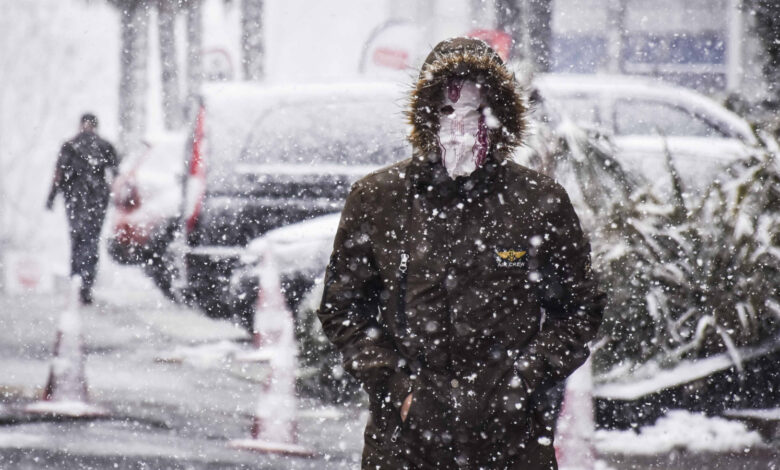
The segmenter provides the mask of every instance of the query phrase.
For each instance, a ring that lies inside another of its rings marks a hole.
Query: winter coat
[[[106,173],[110,170],[115,177],[118,167],[118,156],[112,144],[90,131],[82,131],[62,146],[58,158],[51,190],[48,199],[49,205],[61,190],[70,216],[96,218],[101,220],[107,206],[110,193],[110,186]],[[100,217],[89,217],[92,213]]]
[[[510,161],[506,156],[522,141],[524,105],[513,77],[490,48],[478,40],[456,39],[440,43],[428,57],[411,98],[413,157],[371,174],[356,183],[346,201],[327,272],[319,315],[325,332],[343,356],[345,368],[361,381],[370,399],[370,419],[365,431],[363,468],[521,468],[530,470],[556,468],[551,434],[534,411],[537,400],[584,362],[588,354],[586,343],[593,338],[602,316],[603,302],[590,268],[589,247],[565,190],[549,178]],[[487,163],[470,175],[451,180],[440,161],[436,135],[438,127],[437,110],[446,80],[454,75],[475,80],[485,87],[492,114],[502,123],[491,131]],[[413,397],[407,420],[402,421],[398,410],[409,392]]]

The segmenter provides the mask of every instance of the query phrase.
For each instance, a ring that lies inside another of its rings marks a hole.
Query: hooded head
[[[97,129],[98,125],[98,119],[94,114],[90,113],[86,113],[81,116],[80,121],[80,127],[81,131],[93,132]]]
[[[457,102],[459,92],[464,83],[475,84],[479,92],[482,134],[478,139],[486,149],[475,148],[478,164],[487,159],[500,160],[521,143],[525,126],[524,116],[525,108],[520,89],[512,74],[507,70],[499,56],[484,41],[460,37],[440,42],[426,58],[413,91],[408,116],[412,128],[410,140],[415,150],[415,159],[432,163],[440,162],[444,151],[440,137],[440,131],[448,126],[447,114],[451,112],[450,100]]]

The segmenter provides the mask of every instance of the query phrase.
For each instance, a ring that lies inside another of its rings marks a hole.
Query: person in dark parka
[[[79,275],[82,280],[80,296],[83,304],[92,303],[92,289],[95,279],[98,259],[99,239],[110,196],[109,172],[114,178],[118,170],[118,156],[112,144],[97,135],[98,122],[94,114],[83,114],[80,123],[80,132],[72,139],[63,144],[58,157],[51,189],[46,204],[47,209],[51,210],[56,195],[61,192],[65,202],[65,207],[70,229],[71,249],[71,276]]]
[[[370,417],[364,433],[363,469],[556,469],[552,428],[541,416],[545,396],[585,361],[589,353],[587,346],[600,324],[604,301],[590,268],[590,248],[565,190],[550,178],[512,162],[509,154],[522,142],[525,108],[515,79],[492,49],[476,39],[457,38],[439,43],[425,61],[410,100],[412,157],[362,178],[353,187],[342,214],[326,276],[322,301],[318,314],[326,334],[342,355],[346,370],[356,377],[369,395]]]

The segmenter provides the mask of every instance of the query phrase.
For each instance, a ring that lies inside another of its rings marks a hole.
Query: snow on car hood
[[[249,243],[242,261],[248,264],[253,264],[267,253],[271,253],[280,273],[285,274],[304,271],[308,272],[322,270],[327,265],[340,218],[340,214],[334,213],[269,231],[261,237],[256,239]]]

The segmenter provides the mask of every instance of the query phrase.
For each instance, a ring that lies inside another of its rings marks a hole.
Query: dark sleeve
[[[323,297],[318,315],[326,335],[342,355],[345,369],[360,381],[368,393],[375,397],[382,397],[387,393],[388,380],[400,370],[400,358],[393,341],[378,320],[379,298],[382,288],[382,283],[372,251],[372,230],[368,212],[363,203],[363,190],[357,184],[348,197],[343,210],[332,253],[325,277]]]
[[[548,221],[549,239],[541,272],[538,294],[545,312],[545,320],[540,331],[520,355],[515,367],[531,389],[546,388],[566,378],[586,360],[589,354],[587,343],[594,338],[601,321],[606,297],[600,290],[591,268],[590,244],[581,229],[579,220],[565,191],[558,186],[558,190],[550,199],[553,209]]]
[[[64,182],[63,179],[66,175],[67,166],[69,165],[69,157],[71,150],[70,145],[66,143],[62,146],[58,155],[53,178],[52,179],[51,189],[47,198],[47,203],[52,204],[56,196],[61,191]]]
[[[117,176],[120,159],[116,150],[114,146],[110,143],[106,141],[106,147],[105,154],[107,162],[107,166],[111,171],[112,176],[115,177]]]

